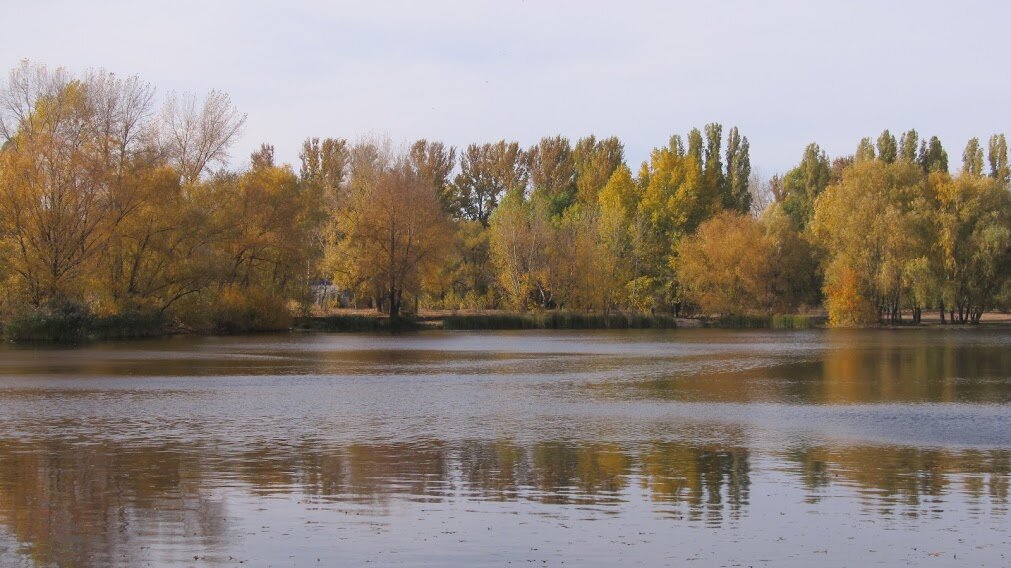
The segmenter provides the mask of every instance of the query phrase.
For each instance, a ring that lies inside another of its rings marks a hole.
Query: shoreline
[[[139,328],[116,329],[99,320],[89,329],[67,334],[67,330],[58,327],[47,330],[53,333],[20,338],[4,336],[3,342],[20,345],[69,345],[99,342],[193,336],[200,337],[221,337],[275,333],[395,333],[437,331],[638,330],[706,329],[787,331],[815,329],[906,330],[1011,330],[1011,313],[988,312],[980,323],[941,323],[937,317],[925,318],[920,323],[882,324],[834,328],[828,325],[825,315],[783,314],[772,316],[732,316],[709,318],[685,318],[667,314],[610,313],[551,311],[512,312],[492,310],[470,312],[460,311],[424,311],[420,314],[395,318],[369,311],[350,311],[320,316],[294,316],[287,327],[269,329],[199,330],[168,325]]]

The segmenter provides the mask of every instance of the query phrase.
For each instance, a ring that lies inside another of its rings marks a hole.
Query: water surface
[[[0,349],[0,566],[200,566],[437,565],[710,566],[1007,565],[1011,542],[1008,496],[1011,448],[1011,333],[991,330],[738,331],[696,330],[581,332],[428,332],[404,335],[281,335],[107,343],[72,349]]]

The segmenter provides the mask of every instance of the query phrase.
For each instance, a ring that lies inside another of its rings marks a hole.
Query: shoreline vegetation
[[[680,318],[667,314],[587,313],[566,311],[514,312],[493,310],[471,311],[432,310],[393,318],[385,314],[361,310],[346,310],[328,315],[292,317],[285,326],[254,328],[222,328],[212,331],[191,329],[168,321],[158,314],[123,314],[104,318],[70,312],[42,317],[11,320],[2,330],[0,338],[15,343],[81,344],[94,341],[159,338],[184,335],[210,335],[221,336],[266,333],[398,333],[436,330],[457,331],[542,330],[633,330],[712,329],[801,330],[830,328],[825,314],[778,314],[771,316],[727,316]],[[1011,329],[1011,313],[987,313],[980,322],[960,325],[943,324],[936,318],[926,318],[915,324],[910,317],[904,323],[855,326],[864,329]]]
[[[277,163],[271,144],[264,143],[239,167],[229,167],[229,154],[247,119],[223,92],[158,97],[153,85],[97,69],[80,75],[24,61],[0,85],[0,325],[7,340],[69,342],[179,334],[232,334],[276,330],[365,331],[428,329],[603,329],[701,327],[800,329],[815,327],[996,325],[987,314],[1011,311],[1011,170],[1004,133],[968,140],[957,164],[936,136],[923,137],[914,129],[861,139],[850,154],[830,158],[816,142],[806,145],[795,168],[762,180],[752,171],[748,136],[715,122],[669,137],[640,164],[629,164],[618,137],[548,135],[527,145],[505,139],[456,147],[424,138],[398,146],[387,139],[305,138],[296,164]]]

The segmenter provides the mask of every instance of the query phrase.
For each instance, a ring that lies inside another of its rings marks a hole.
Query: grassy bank
[[[96,316],[80,310],[69,309],[28,312],[11,317],[3,327],[2,337],[6,340],[16,342],[76,343],[85,341],[158,337],[169,333],[167,322],[161,314],[153,313],[127,313],[111,316]]]
[[[346,314],[318,317],[298,317],[293,320],[293,329],[301,331],[342,332],[369,332],[392,331],[408,331],[420,329],[424,326],[418,319],[405,317],[394,318],[378,315]]]
[[[449,330],[495,330],[518,329],[671,329],[676,327],[675,317],[666,315],[652,315],[616,313],[607,315],[601,314],[558,311],[549,312],[449,315],[442,318],[442,328]]]
[[[814,316],[787,314],[779,314],[771,316],[761,316],[727,315],[701,320],[703,327],[734,329],[807,329],[825,324],[825,318],[821,316]]]

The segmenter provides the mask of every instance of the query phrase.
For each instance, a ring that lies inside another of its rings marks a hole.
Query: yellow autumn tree
[[[420,293],[423,276],[439,264],[449,242],[450,232],[438,193],[414,170],[405,158],[396,158],[390,166],[379,167],[350,187],[344,207],[337,213],[334,233],[337,237],[327,254],[336,283],[363,296],[374,298],[376,304],[392,317],[400,317],[406,297],[417,299]]]

